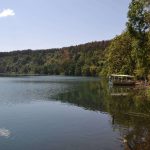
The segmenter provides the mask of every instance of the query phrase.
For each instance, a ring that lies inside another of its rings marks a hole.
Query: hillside
[[[12,51],[14,52],[1,52],[0,55],[0,73],[9,74],[44,74],[57,75],[62,74],[66,75],[87,76],[97,76],[100,72],[102,68],[104,61],[104,53],[105,49],[109,46],[110,42],[111,41],[103,41],[99,42],[93,42],[76,46],[66,47],[59,49],[34,50]]]

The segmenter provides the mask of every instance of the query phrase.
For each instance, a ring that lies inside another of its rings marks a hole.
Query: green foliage
[[[106,49],[105,54],[105,64],[103,69],[101,73],[105,75],[108,75],[113,73],[128,74],[133,74],[139,78],[147,78],[149,72],[150,64],[150,19],[149,21],[150,13],[150,2],[147,0],[132,0],[132,1],[129,6],[127,28],[125,32],[113,39],[109,47]]]
[[[106,52],[107,52],[105,58],[106,56],[105,68],[104,66],[103,72],[106,76],[107,75],[114,73],[127,74],[132,74],[135,67],[135,61],[132,55],[132,40],[130,36],[127,32],[126,32],[119,36],[118,36],[112,40],[111,44],[108,48]]]
[[[134,40],[134,44],[133,42],[134,48],[133,46],[135,57],[136,55],[135,59],[137,60],[136,65],[135,73],[137,76],[146,78],[148,74],[148,53],[148,35],[147,33],[150,29],[150,23],[148,20],[150,12],[150,6],[148,1],[146,0],[132,0],[132,1],[129,7],[128,18],[127,28],[130,34]]]
[[[132,0],[129,6],[128,16],[127,29],[120,35],[114,38],[111,42],[109,41],[94,42],[76,46],[67,47],[60,49],[37,50],[35,51],[30,50],[10,52],[11,53],[0,53],[0,73],[11,74],[44,74],[57,75],[61,74],[65,75],[86,76],[98,76],[99,74],[108,75],[113,73],[128,74],[134,75],[140,78],[147,78],[149,73],[150,63],[150,0]]]
[[[101,64],[97,63],[103,61],[103,54],[106,48],[109,45],[110,41],[104,41],[100,42],[94,42],[81,45],[77,46],[73,46],[60,49],[39,50],[35,51],[29,50],[22,51],[18,51],[6,53],[0,53],[0,73],[11,74],[42,74],[57,75],[64,74],[62,75],[91,76],[97,76],[99,73],[102,67],[101,68]]]
[[[132,2],[130,4],[128,14],[128,19],[129,19],[127,23],[127,26],[130,33],[137,38],[144,38],[140,36],[144,35],[142,36],[144,36],[146,31],[150,29],[149,28],[150,24],[146,21],[149,14],[150,13],[149,6],[146,1],[147,0],[132,0]]]

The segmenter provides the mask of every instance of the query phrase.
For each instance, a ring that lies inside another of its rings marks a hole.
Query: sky
[[[24,50],[25,49],[38,49],[57,48],[81,44],[93,41],[109,40],[118,35],[122,33],[126,26],[128,7],[131,0],[4,0],[0,2],[0,51]]]

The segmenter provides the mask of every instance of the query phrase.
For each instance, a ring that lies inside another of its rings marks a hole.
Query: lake
[[[28,76],[24,77],[0,77],[0,150],[80,150],[128,150],[132,149],[137,150],[150,150],[150,103],[149,98],[145,96],[143,91],[138,90],[128,87],[109,87],[106,80],[98,78],[86,77],[75,77],[53,76]]]

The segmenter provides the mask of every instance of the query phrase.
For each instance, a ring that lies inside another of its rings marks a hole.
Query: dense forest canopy
[[[132,0],[129,6],[128,17],[127,27],[123,33],[113,39],[110,46],[109,46],[107,51],[105,55],[106,59],[105,67],[103,69],[102,73],[106,75],[113,73],[133,74],[134,75],[139,78],[143,78],[144,79],[148,77],[150,65],[150,4],[149,0]]]
[[[33,51],[31,50],[19,51],[0,53],[0,73],[11,74],[43,74],[58,75],[62,74],[65,75],[88,76],[109,75],[113,73],[122,74],[129,74],[134,75],[139,78],[143,78],[144,79],[148,77],[150,69],[150,0],[132,0],[129,6],[128,15],[127,13],[128,21],[126,24],[126,28],[122,34],[117,36],[113,39],[108,41],[94,42],[89,43],[81,45],[68,47],[60,49],[37,50]]]
[[[76,46],[67,47],[60,49],[35,50],[13,51],[15,52],[1,52],[0,55],[0,73],[11,74],[41,74],[60,75],[60,74],[67,75],[71,75],[82,76],[80,75],[89,76],[98,76],[101,71],[104,61],[104,53],[105,49],[109,46],[110,41],[102,41],[100,42],[94,42]]]

